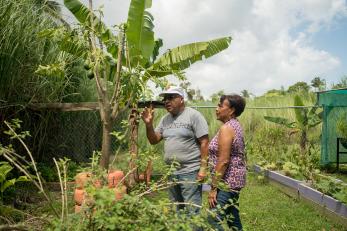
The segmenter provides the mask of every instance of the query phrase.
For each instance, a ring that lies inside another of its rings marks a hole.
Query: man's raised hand
[[[146,108],[142,111],[141,116],[141,117],[145,124],[149,124],[148,125],[153,123],[154,115],[154,110],[152,106],[152,104],[149,108],[145,107]]]

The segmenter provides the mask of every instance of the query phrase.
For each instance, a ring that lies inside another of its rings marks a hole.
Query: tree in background
[[[179,84],[179,85],[186,93],[189,101],[192,101],[193,100],[196,93],[194,89],[190,88],[191,84],[192,83],[187,80],[184,81]]]
[[[242,97],[247,98],[249,98],[251,94],[252,93],[247,92],[249,91],[245,89],[241,91],[241,93]]]
[[[199,90],[198,88],[195,92],[195,100],[200,101],[204,101],[204,97],[202,96],[200,88]]]
[[[225,95],[225,94],[224,90],[221,90],[215,93],[210,96],[211,101],[215,103],[215,102],[219,102],[221,96],[224,95]]]
[[[281,89],[282,90],[272,89],[268,91],[263,95],[266,97],[274,97],[278,96],[285,95],[286,92],[282,89],[282,86]]]
[[[343,76],[337,84],[333,84],[332,86],[332,89],[334,89],[347,88],[347,76],[345,76],[347,75]]]
[[[306,82],[300,81],[298,82],[293,85],[289,86],[288,91],[288,93],[296,93],[301,92],[305,93],[309,92],[310,88],[310,87]]]
[[[321,79],[321,78],[317,76],[316,78],[315,76],[315,78],[311,80],[311,86],[317,90],[315,91],[321,91],[325,89],[326,88],[326,84],[325,79]]]

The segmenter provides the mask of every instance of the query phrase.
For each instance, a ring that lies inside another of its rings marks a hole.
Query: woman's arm
[[[228,166],[230,161],[230,155],[233,141],[235,136],[235,132],[234,129],[229,126],[225,125],[223,125],[220,130],[219,132],[218,141],[218,153],[216,167],[214,176],[212,177],[211,190],[210,194],[209,195],[209,203],[211,208],[215,207],[216,203],[216,197],[217,193],[216,192],[217,186],[220,181],[223,177]]]

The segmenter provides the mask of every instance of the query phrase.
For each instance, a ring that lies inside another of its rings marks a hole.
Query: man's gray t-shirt
[[[200,146],[197,139],[208,134],[208,126],[206,121],[200,112],[188,107],[186,107],[181,113],[176,116],[173,116],[169,113],[162,118],[154,131],[160,133],[164,141],[164,160],[168,165],[175,161],[181,165],[176,170],[174,174],[183,174],[198,170],[200,167],[201,154],[200,153]]]

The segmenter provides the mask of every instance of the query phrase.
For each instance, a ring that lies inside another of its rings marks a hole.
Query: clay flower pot
[[[74,194],[74,199],[76,204],[78,205],[82,205],[85,199],[86,193],[84,189],[77,189],[79,188],[75,189]]]
[[[127,192],[127,187],[123,185],[118,187],[117,186],[114,190],[115,194],[115,200],[117,201],[122,199]]]
[[[96,188],[101,188],[102,186],[102,180],[96,179],[98,180],[93,181],[93,186]]]
[[[77,189],[82,189],[86,186],[88,181],[89,181],[91,177],[91,173],[87,172],[82,172],[78,174],[77,174],[75,178],[75,181]]]
[[[112,170],[108,175],[107,180],[108,178],[108,186],[109,188],[113,188],[116,187],[119,182],[124,178],[124,174],[123,171],[117,170]]]
[[[82,206],[80,205],[75,205],[75,213],[77,213],[81,212],[81,210]]]

